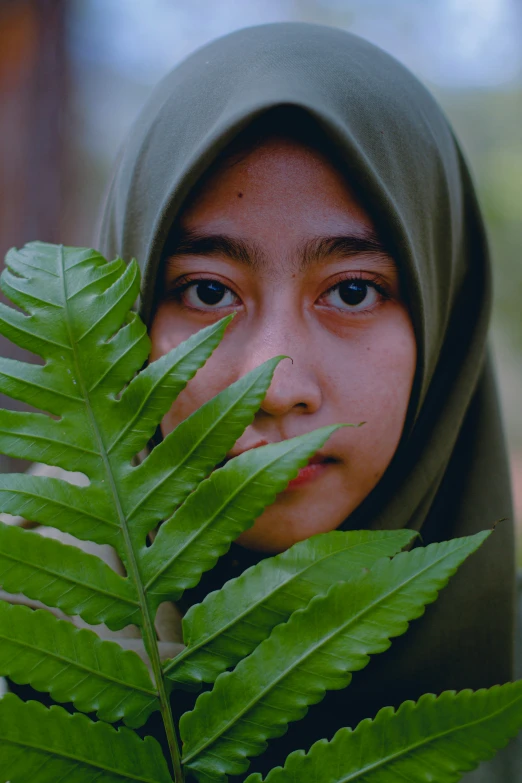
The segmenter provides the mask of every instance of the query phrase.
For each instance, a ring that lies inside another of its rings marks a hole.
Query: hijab
[[[484,228],[469,172],[449,124],[431,95],[407,69],[375,46],[340,29],[302,23],[276,23],[239,30],[206,45],[187,58],[158,85],[134,125],[119,156],[103,210],[97,247],[108,257],[138,258],[144,276],[139,312],[150,325],[156,281],[169,234],[188,195],[234,138],[266,113],[284,106],[305,114],[316,125],[359,197],[363,200],[402,273],[417,341],[417,371],[402,439],[386,474],[341,528],[393,529],[407,527],[419,530],[424,544],[475,533],[499,523],[485,545],[463,565],[437,600],[386,653],[376,656],[345,691],[330,693],[321,704],[311,708],[305,720],[291,726],[287,735],[271,743],[269,765],[282,762],[286,753],[373,715],[380,707],[441,690],[487,687],[513,678],[514,564],[513,519],[506,453],[487,335],[491,303],[490,261]],[[255,555],[234,547],[202,581],[197,599],[255,560]]]

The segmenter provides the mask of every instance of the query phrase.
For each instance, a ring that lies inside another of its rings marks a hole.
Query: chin
[[[293,523],[288,519],[288,515],[284,515],[283,519],[273,518],[264,519],[266,512],[255,523],[252,527],[240,535],[235,542],[246,549],[263,553],[275,555],[287,550],[294,544],[318,534],[329,532],[336,529],[343,522],[347,515],[343,514],[337,518],[330,514],[319,515],[319,518],[325,518],[330,520],[330,524],[321,526],[316,524],[316,521],[303,524],[302,517],[299,521]]]
[[[293,540],[289,537],[281,536],[276,536],[254,531],[252,528],[239,536],[235,543],[249,550],[272,555],[278,554],[286,550],[300,539]]]

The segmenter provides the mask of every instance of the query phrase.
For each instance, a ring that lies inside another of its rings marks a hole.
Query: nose
[[[248,347],[248,357],[242,371],[245,373],[269,359],[279,355],[286,356],[276,367],[272,381],[261,406],[261,410],[274,417],[281,417],[292,411],[309,414],[316,412],[322,405],[322,393],[318,368],[314,363],[315,356],[302,329],[291,328],[273,320],[258,331],[254,341],[250,341]]]
[[[274,417],[280,417],[293,410],[308,414],[316,412],[321,407],[321,390],[316,380],[300,363],[300,358],[293,358],[287,353],[288,358],[283,359],[276,369],[270,386],[261,406],[261,410]]]

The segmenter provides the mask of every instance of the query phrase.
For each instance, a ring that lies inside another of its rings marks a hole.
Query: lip
[[[309,459],[307,464],[300,469],[296,477],[290,481],[282,492],[292,491],[301,487],[317,479],[327,470],[329,466],[338,462],[338,460],[322,453],[319,451]],[[229,460],[255,448],[270,444],[265,440],[261,440],[244,449],[238,450],[232,450],[219,465],[215,466],[218,468],[224,466]]]
[[[331,465],[336,463],[337,460],[317,454],[309,460],[308,464],[300,469],[296,477],[289,482],[284,492],[290,492],[314,481],[324,474]]]

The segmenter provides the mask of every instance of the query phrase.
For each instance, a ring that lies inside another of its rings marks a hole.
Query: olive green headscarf
[[[385,654],[376,656],[348,690],[330,695],[288,734],[299,737],[293,748],[325,735],[336,728],[372,714],[378,707],[429,691],[485,686],[511,679],[514,588],[514,548],[509,479],[495,385],[486,345],[491,297],[491,285],[486,237],[469,174],[446,118],[425,88],[401,65],[373,45],[339,29],[300,23],[279,23],[239,30],[198,50],[161,81],[134,126],[121,153],[109,191],[101,225],[99,248],[107,256],[137,257],[144,273],[141,312],[146,322],[150,318],[155,282],[166,239],[185,199],[214,160],[243,129],[269,109],[285,105],[299,108],[313,118],[345,167],[346,176],[366,205],[403,273],[418,343],[418,371],[404,435],[393,461],[379,485],[345,523],[344,527],[416,528],[426,543],[480,531],[505,518],[483,548],[464,565],[438,599]]]

